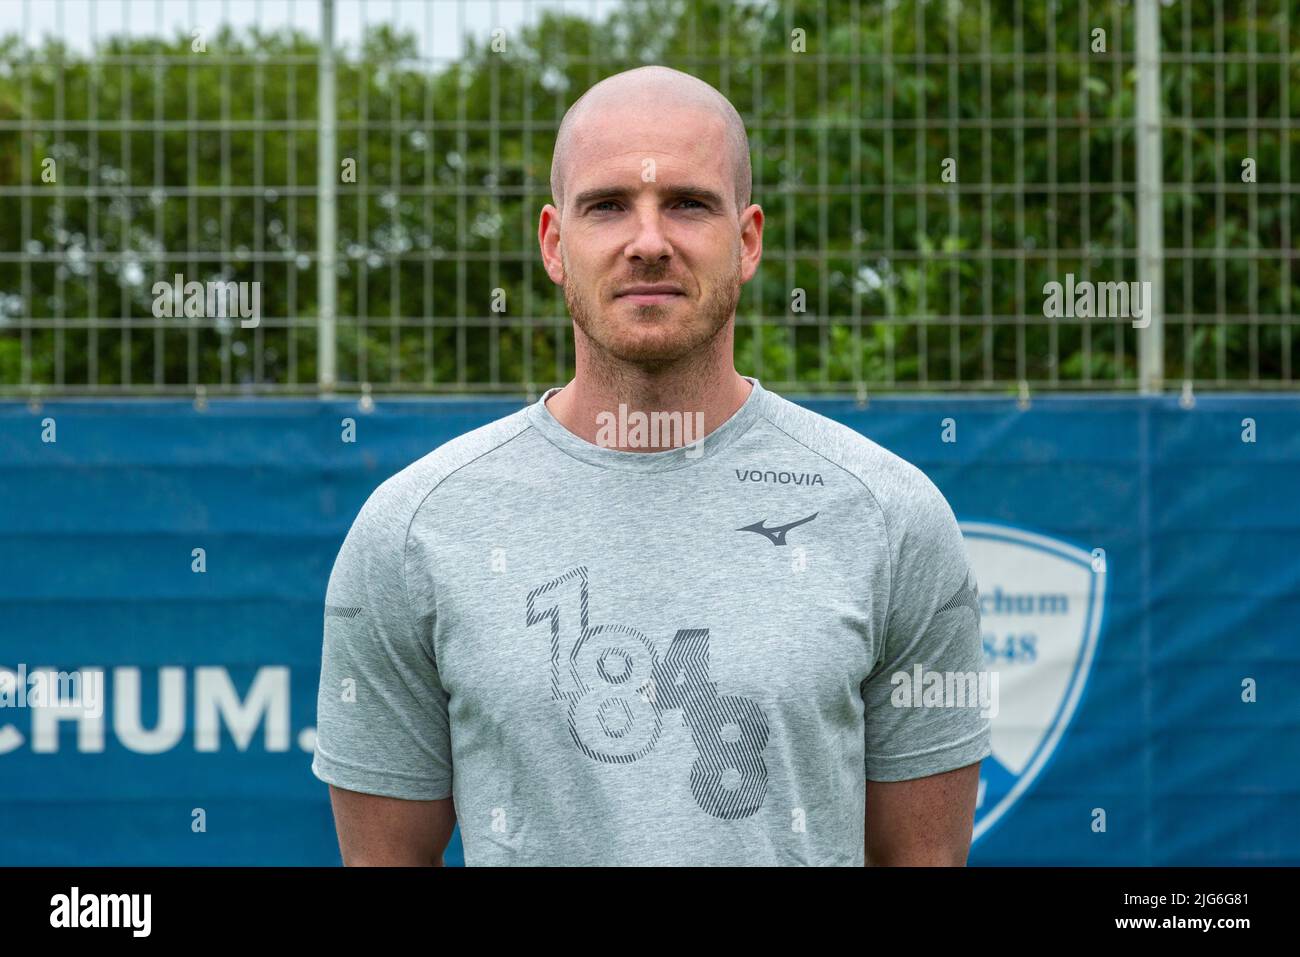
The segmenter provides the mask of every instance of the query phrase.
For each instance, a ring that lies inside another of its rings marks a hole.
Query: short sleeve
[[[327,591],[313,773],[323,781],[348,790],[413,800],[444,799],[452,794],[452,766],[447,694],[442,685],[432,649],[432,616],[412,613],[406,581],[404,552],[411,511],[395,478],[388,481],[369,498],[350,529],[332,570]]]
[[[865,778],[872,781],[897,781],[925,777],[973,764],[990,754],[992,702],[996,703],[997,681],[984,667],[977,585],[962,535],[950,506],[930,480],[909,465],[908,478],[887,516],[892,561],[890,594],[884,635],[875,666],[861,686],[864,709]]]

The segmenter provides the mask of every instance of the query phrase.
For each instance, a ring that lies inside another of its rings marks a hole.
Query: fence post
[[[332,393],[337,381],[336,358],[336,298],[337,288],[336,255],[336,185],[338,173],[337,161],[334,44],[334,0],[321,0],[321,31],[318,55],[318,184],[317,201],[318,261],[317,380],[319,392],[326,395]]]
[[[1164,307],[1161,103],[1160,80],[1160,0],[1136,0],[1136,44],[1137,94],[1135,108],[1136,123],[1138,280],[1150,283],[1151,294],[1146,305],[1146,325],[1138,328],[1139,390],[1142,394],[1160,393],[1163,389],[1164,369],[1163,342],[1163,311]]]

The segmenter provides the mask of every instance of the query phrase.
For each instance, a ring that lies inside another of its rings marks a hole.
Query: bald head
[[[706,82],[677,70],[660,66],[644,66],[613,75],[592,86],[567,111],[557,132],[551,168],[550,183],[555,205],[563,211],[568,160],[585,123],[608,111],[618,111],[634,104],[656,103],[675,108],[694,108],[714,114],[721,120],[734,178],[734,197],[738,214],[750,205],[752,178],[748,139],[742,119],[732,104],[720,93]]]

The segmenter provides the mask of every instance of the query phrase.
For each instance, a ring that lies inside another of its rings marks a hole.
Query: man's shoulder
[[[963,577],[967,563],[959,524],[951,506],[939,488],[921,468],[846,425],[776,396],[769,406],[768,421],[779,430],[837,466],[857,480],[882,519],[892,555],[899,561],[900,581],[910,576],[924,582],[935,564],[956,568]]]
[[[450,477],[477,463],[483,462],[530,428],[528,405],[516,411],[450,439],[385,480],[371,495],[362,510],[395,521],[409,521],[421,504]]]
[[[766,404],[765,417],[772,426],[792,440],[859,481],[886,513],[899,509],[934,507],[936,498],[943,502],[943,496],[921,468],[851,427],[769,391],[771,401]]]

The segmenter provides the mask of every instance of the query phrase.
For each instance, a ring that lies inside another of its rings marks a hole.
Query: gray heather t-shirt
[[[975,673],[984,668],[975,581],[954,515],[939,491],[918,469],[852,430],[769,392],[751,377],[752,391],[740,409],[697,446],[654,452],[621,451],[582,440],[559,423],[541,400],[443,445],[383,483],[366,502],[344,543],[328,584],[314,773],[322,780],[352,791],[416,800],[453,797],[467,865],[862,865],[865,782],[919,778],[971,764],[990,754],[990,723],[980,707],[917,707],[897,700],[894,675],[933,671]]]

